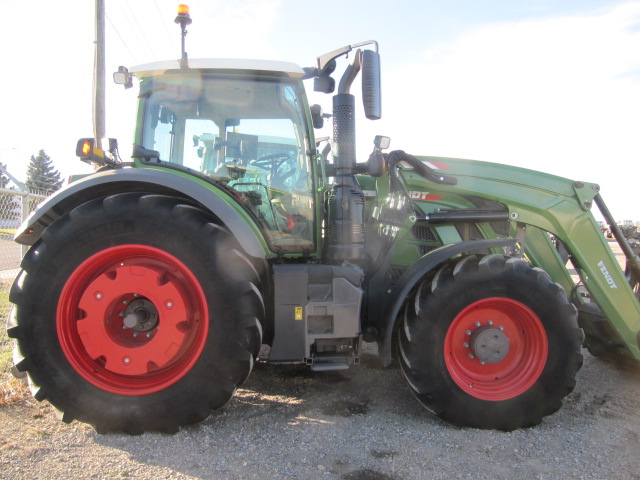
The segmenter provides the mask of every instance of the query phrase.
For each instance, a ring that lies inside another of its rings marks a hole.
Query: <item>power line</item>
[[[128,12],[122,7],[122,2],[118,2],[121,12],[129,26],[129,29],[134,31],[137,40],[145,55],[150,56],[157,60],[157,55],[151,44],[146,37],[130,6],[125,2]],[[108,14],[105,14],[110,25],[132,58],[134,63],[139,63],[138,59],[119,31],[114,22],[109,16]],[[157,0],[154,0],[155,7],[164,28],[169,48],[171,47],[171,37],[170,32],[158,4]],[[135,23],[136,28],[133,27]]]
[[[144,42],[149,48],[151,52],[153,59],[157,59],[158,58],[155,52],[154,51],[152,46],[149,41],[148,41],[144,32],[140,26],[138,22],[136,17],[132,11],[130,7],[129,2],[125,2],[125,4],[131,15],[141,35]]]
[[[129,26],[129,28],[134,34],[136,38],[138,43],[144,52],[144,53],[147,58],[152,57],[152,55],[146,47],[141,39],[137,29],[133,25],[126,12],[122,6],[122,2],[117,2],[120,8],[125,19]]]
[[[106,17],[109,22],[109,23],[117,35],[120,39],[122,43],[125,47],[133,59],[135,63],[139,63],[136,57],[131,50],[120,34],[119,32],[109,17],[106,13]]]
[[[165,30],[167,37],[168,45],[172,46],[172,43],[171,38],[172,38],[168,28],[161,11],[158,5],[157,0],[154,0],[155,5]]]

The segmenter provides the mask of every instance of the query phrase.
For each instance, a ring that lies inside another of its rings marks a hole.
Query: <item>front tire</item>
[[[587,333],[584,345],[591,354],[596,357],[621,369],[633,372],[640,372],[640,361],[634,357],[618,334],[613,329],[605,318],[600,307],[596,304],[583,304],[580,309],[585,309],[588,315],[589,310],[593,310],[595,314],[601,318],[604,323],[604,328],[597,328],[595,332],[590,331],[590,329],[584,328]],[[631,268],[627,260],[624,273],[627,280],[636,297],[640,302],[640,282],[632,275]],[[640,255],[640,242],[636,241],[629,242],[634,255]]]
[[[559,410],[564,397],[575,387],[575,376],[582,363],[580,348],[583,337],[582,331],[577,327],[575,307],[569,303],[561,287],[553,283],[546,273],[522,260],[496,255],[466,257],[446,264],[419,285],[408,300],[398,332],[400,365],[409,387],[422,404],[441,418],[456,425],[507,431],[538,424],[543,417]]]
[[[135,434],[150,430],[174,432],[182,425],[203,420],[212,410],[225,404],[250,372],[261,343],[261,322],[265,315],[258,269],[241,251],[227,230],[213,222],[208,213],[173,198],[133,193],[117,195],[83,204],[51,225],[24,258],[21,273],[13,286],[10,298],[18,312],[8,333],[18,342],[18,370],[27,371],[36,399],[49,401],[68,423],[74,419],[92,424],[98,432],[119,431]]]

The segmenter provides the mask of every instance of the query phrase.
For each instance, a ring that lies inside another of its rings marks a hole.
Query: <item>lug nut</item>
[[[466,342],[463,344],[464,348],[469,348],[469,344],[470,343]]]
[[[470,336],[472,334],[471,330],[467,330],[465,333],[466,335]]]
[[[123,360],[124,364],[126,365],[130,364],[131,361],[129,357],[125,357]]]
[[[475,322],[475,326],[478,327],[482,326],[481,325],[481,323],[479,322]]]

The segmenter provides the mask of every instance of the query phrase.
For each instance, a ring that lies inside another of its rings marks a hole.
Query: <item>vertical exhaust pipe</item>
[[[362,53],[359,49],[354,56],[352,63],[348,66],[340,82],[338,94],[333,97],[333,120],[334,166],[336,170],[335,184],[329,198],[328,243],[327,257],[330,262],[339,263],[346,261],[357,261],[365,258],[364,211],[364,196],[354,177],[356,162],[355,101],[355,97],[348,92],[360,69]]]
[[[365,259],[365,236],[364,195],[354,176],[356,165],[356,144],[355,99],[349,90],[362,67],[362,92],[365,114],[368,119],[379,119],[381,115],[380,62],[378,51],[366,50],[357,50],[351,63],[347,68],[339,84],[338,93],[333,99],[333,122],[335,184],[329,198],[327,230],[328,235],[327,260],[338,264],[348,260],[356,262]]]

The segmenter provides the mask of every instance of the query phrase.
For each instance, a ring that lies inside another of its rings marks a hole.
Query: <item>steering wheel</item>
[[[273,180],[287,186],[293,186],[284,182],[298,172],[297,166],[294,159],[289,152],[281,152],[283,153],[278,153],[266,155],[252,162],[255,165],[270,170],[273,176]]]

